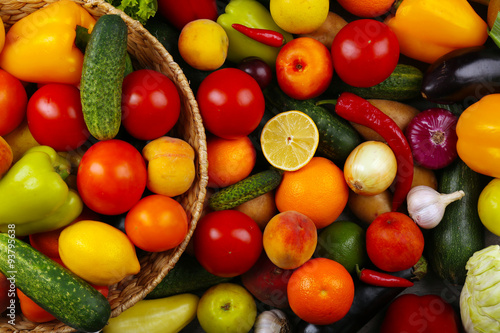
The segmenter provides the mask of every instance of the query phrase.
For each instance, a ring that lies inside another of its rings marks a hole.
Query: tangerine
[[[287,294],[290,306],[293,312],[301,319],[309,323],[317,325],[329,325],[343,318],[349,310],[352,304],[354,297],[354,281],[348,271],[339,263],[333,260],[325,258],[315,258],[308,261],[293,272],[288,282],[287,290]]]
[[[256,162],[256,150],[252,142],[248,136],[232,139],[228,139],[212,136],[207,139],[208,180],[208,187],[217,188],[226,187],[244,179],[250,174]]]
[[[285,171],[282,180],[275,193],[275,199],[277,207],[280,212],[291,210],[297,211],[307,216],[313,220],[317,228],[320,229],[329,225],[337,219],[344,209],[347,203],[349,194],[349,189],[344,177],[343,171],[330,160],[323,157],[313,157],[310,162],[298,170],[294,171]]]

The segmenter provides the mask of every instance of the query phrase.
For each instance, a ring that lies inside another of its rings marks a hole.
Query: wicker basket
[[[96,19],[105,14],[120,14],[128,27],[128,51],[139,67],[154,69],[168,76],[177,85],[182,101],[182,111],[178,122],[170,135],[182,138],[188,142],[196,151],[196,162],[197,176],[190,190],[178,198],[187,213],[190,223],[187,238],[176,248],[167,252],[151,253],[141,257],[141,269],[139,273],[124,280],[110,287],[108,299],[112,310],[111,316],[115,317],[145,297],[165,276],[174,266],[185,249],[193,233],[202,212],[208,178],[207,171],[206,139],[204,129],[196,100],[187,80],[179,66],[168,52],[142,25],[108,3],[100,0],[72,0],[84,7]],[[6,29],[23,17],[57,0],[0,0],[0,15],[5,25]],[[8,325],[6,317],[0,317],[0,332],[74,332],[74,329],[58,321],[53,321],[41,324],[34,323],[23,317],[21,313],[17,310],[15,326]]]

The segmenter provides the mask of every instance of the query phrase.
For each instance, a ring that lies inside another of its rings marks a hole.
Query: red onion
[[[440,169],[452,163],[458,157],[456,146],[457,140],[456,129],[456,125],[458,118],[448,110],[440,108],[429,108],[419,113],[411,120],[406,129],[405,134],[412,151],[415,163],[429,169]]]

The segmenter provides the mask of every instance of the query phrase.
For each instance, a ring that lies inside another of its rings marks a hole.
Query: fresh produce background
[[[79,331],[128,332],[498,332],[500,233],[500,153],[498,64],[500,57],[500,0],[397,1],[201,0],[194,1],[153,0],[109,2],[140,22],[165,48],[182,69],[195,96],[205,128],[208,177],[206,204],[187,248],[175,266],[150,294],[116,317],[110,318],[108,288],[139,272],[144,254],[174,250],[188,236],[189,218],[179,200],[196,182],[197,151],[173,129],[183,115],[179,90],[169,77],[153,69],[139,68],[127,49],[127,24],[117,15],[105,15],[96,20],[76,2],[60,0],[0,30],[0,267],[0,326],[22,317],[40,325],[57,319]]]

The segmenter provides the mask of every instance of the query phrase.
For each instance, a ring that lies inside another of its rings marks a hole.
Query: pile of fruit
[[[96,20],[76,2],[60,0],[28,16],[0,34],[0,171],[0,300],[1,318],[14,327],[16,314],[38,324],[58,320],[80,331],[127,332],[291,332],[357,332],[386,306],[381,332],[421,332],[424,324],[428,331],[477,332],[485,319],[472,310],[473,292],[464,287],[459,306],[440,294],[415,295],[410,288],[432,274],[460,293],[474,267],[471,258],[487,248],[485,236],[500,236],[500,153],[498,63],[500,59],[500,1],[336,0],[267,0],[193,1],[190,6],[167,0],[159,0],[156,15],[140,19],[146,29],[165,47],[182,69],[194,93],[205,129],[208,178],[205,208],[185,252],[174,267],[145,298],[111,319],[107,288],[139,272],[142,254],[174,250],[188,235],[189,217],[177,199],[190,189],[196,177],[196,150],[172,131],[182,114],[178,90],[170,78],[152,69],[137,69],[127,50],[127,27],[119,15],[105,15]],[[133,18],[152,1],[140,0],[138,8],[114,3]],[[44,25],[36,39],[25,34],[31,24]],[[43,48],[37,61],[29,61],[34,47]],[[492,313],[488,327],[499,325],[500,318]]]

